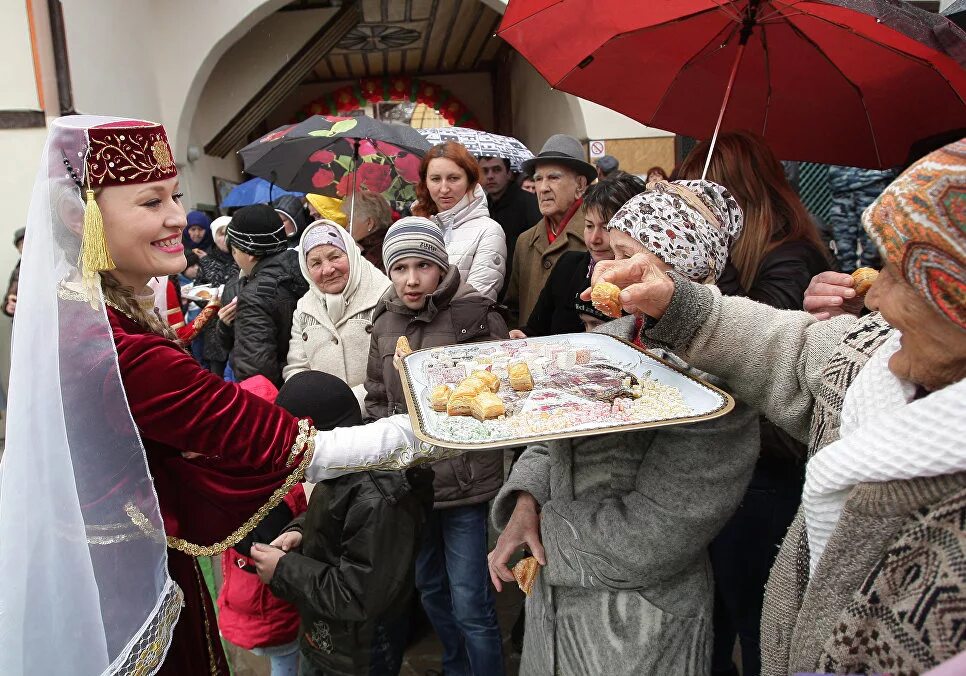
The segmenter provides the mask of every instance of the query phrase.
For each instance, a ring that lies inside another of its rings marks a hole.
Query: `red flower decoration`
[[[386,142],[380,141],[375,142],[379,153],[388,157],[396,157],[402,150],[396,146]]]
[[[418,173],[421,160],[415,155],[409,153],[405,153],[394,158],[393,163],[398,173],[403,179],[409,183],[414,184],[418,183],[419,177]]]
[[[331,151],[322,149],[315,152],[309,157],[309,161],[327,165],[331,163],[335,160],[335,154]]]
[[[379,156],[379,151],[369,140],[363,139],[359,141],[358,148],[358,153],[360,157]]]
[[[319,168],[312,177],[312,185],[318,188],[324,188],[332,184],[335,177],[333,172],[326,168]]]
[[[391,169],[389,165],[373,163],[363,163],[356,171],[356,182],[354,188],[358,190],[363,188],[376,193],[382,193],[389,189],[392,183]],[[337,191],[340,196],[346,196],[352,189],[352,172],[347,172],[338,183]]]

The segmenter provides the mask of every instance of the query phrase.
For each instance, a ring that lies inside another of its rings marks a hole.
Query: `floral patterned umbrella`
[[[270,180],[289,190],[327,195],[342,198],[361,188],[381,194],[397,208],[414,200],[421,156],[432,146],[409,126],[382,123],[368,117],[341,117],[315,115],[300,123],[281,127],[250,144],[240,151],[246,172]]]

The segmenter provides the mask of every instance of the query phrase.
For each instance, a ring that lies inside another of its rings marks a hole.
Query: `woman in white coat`
[[[480,169],[476,160],[460,143],[449,141],[433,147],[424,156],[419,169],[420,180],[416,189],[418,201],[412,210],[413,214],[431,219],[442,229],[450,265],[458,268],[464,282],[475,288],[480,294],[495,302],[503,286],[506,269],[506,237],[501,225],[489,217],[486,195],[479,182]]]
[[[352,389],[362,406],[366,393],[364,387],[368,358],[370,337],[368,332],[372,311],[385,291],[393,285],[388,278],[364,258],[349,233],[332,221],[318,220],[308,226],[302,236],[297,251],[302,272],[311,288],[298,302],[294,315],[287,364],[282,371],[285,381],[300,371],[314,370],[332,374],[344,380]]]

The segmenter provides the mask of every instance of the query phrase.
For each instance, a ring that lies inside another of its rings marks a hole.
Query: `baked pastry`
[[[466,378],[458,384],[450,397],[445,410],[451,416],[468,416],[472,414],[471,409],[472,403],[474,398],[481,393],[489,391],[484,382],[476,378]]]
[[[868,291],[873,283],[876,279],[879,273],[875,270],[871,268],[864,267],[856,270],[851,274],[854,284],[854,289],[857,296],[864,296]]]
[[[439,412],[446,412],[448,403],[452,394],[452,390],[447,384],[441,384],[431,389],[428,397],[432,410]]]
[[[462,390],[471,391],[474,395],[485,391],[489,391],[489,387],[485,381],[474,376],[471,376],[464,379],[457,384],[456,389],[457,391]]]
[[[397,355],[402,356],[406,356],[412,353],[413,351],[407,337],[405,336],[401,336],[397,339],[396,346],[396,351]]]
[[[470,406],[472,416],[481,421],[498,418],[505,415],[505,407],[503,401],[497,395],[488,391],[479,394],[474,397]]]
[[[530,556],[522,559],[513,567],[512,572],[515,579],[520,589],[527,595],[531,594],[539,568],[539,564],[535,557]]]
[[[510,385],[513,390],[520,392],[533,390],[534,384],[530,370],[527,364],[523,362],[519,362],[510,365],[507,370]]]
[[[621,304],[619,298],[620,288],[613,284],[608,282],[600,282],[593,287],[591,297],[592,305],[597,309],[606,315],[618,319],[621,315]]]
[[[487,386],[490,392],[494,393],[498,392],[500,385],[500,378],[490,371],[483,370],[472,372],[470,377],[478,379],[484,382]]]

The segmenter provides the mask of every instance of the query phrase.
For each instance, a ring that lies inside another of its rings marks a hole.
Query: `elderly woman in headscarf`
[[[760,447],[757,417],[749,407],[739,403],[731,414],[712,421],[616,434],[558,440],[530,445],[519,459],[493,505],[492,519],[503,532],[489,560],[492,580],[498,589],[514,578],[505,564],[518,547],[526,543],[542,566],[526,605],[526,627],[520,674],[708,674],[711,662],[713,593],[707,546],[736,508],[747,485]],[[610,221],[610,244],[618,260],[645,249],[662,258],[669,269],[699,283],[715,284],[724,268],[729,249],[741,231],[742,212],[725,188],[705,181],[654,184],[625,204]],[[633,315],[600,326],[596,331],[630,339],[639,333]],[[656,354],[702,377],[681,360],[658,350]]]
[[[646,254],[605,266],[594,275],[622,286],[623,309],[646,316],[642,339],[666,345],[691,364],[724,377],[736,393],[810,447],[803,504],[782,545],[768,583],[761,633],[763,673],[769,676],[797,672],[924,672],[966,648],[966,447],[966,143],[965,138],[925,157],[904,172],[863,215],[863,224],[887,263],[864,299],[872,313],[860,319],[848,315],[821,322],[805,312],[780,311],[739,297],[722,297],[714,288],[696,284]]]
[[[364,385],[369,354],[370,335],[367,330],[371,323],[372,311],[385,291],[391,286],[390,280],[363,257],[350,234],[332,221],[318,220],[308,226],[302,235],[297,251],[302,272],[310,287],[308,292],[299,300],[294,314],[287,363],[283,370],[283,378],[287,380],[296,373],[308,370],[320,371],[340,377],[352,388],[362,406],[366,393]]]

